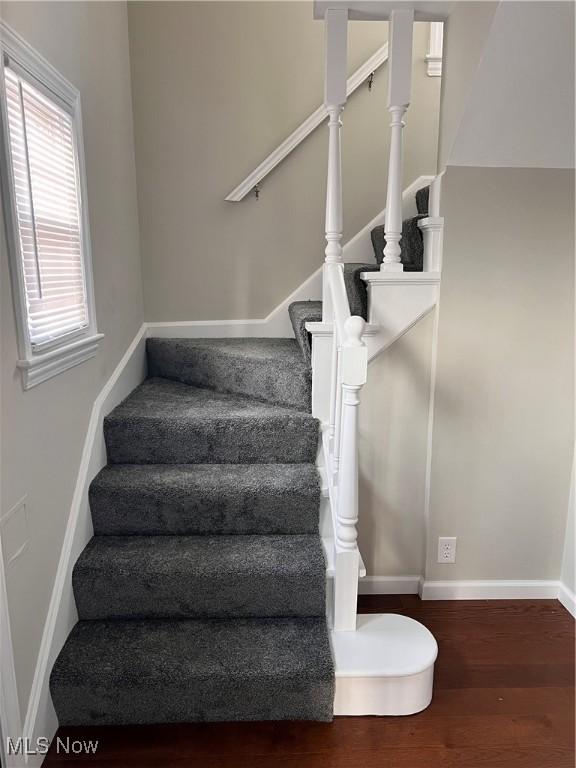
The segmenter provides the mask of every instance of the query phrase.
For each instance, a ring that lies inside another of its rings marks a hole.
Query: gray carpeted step
[[[302,463],[315,461],[318,441],[318,422],[308,413],[256,401],[240,395],[223,394],[160,378],[149,378],[104,419],[104,429],[108,458],[111,463],[165,464],[170,463]]]
[[[430,186],[425,186],[427,187],[422,188],[417,191],[415,196],[417,209],[418,213],[425,216],[429,215],[429,198]]]
[[[367,320],[368,309],[367,286],[361,278],[361,272],[379,271],[379,266],[373,263],[364,264],[360,263],[344,263],[344,280],[346,287],[350,311],[351,315],[359,316]]]
[[[281,536],[96,536],[89,543],[75,564],[72,583],[80,619],[231,617],[264,616],[320,616],[325,614],[325,563],[320,536],[316,534]]]
[[[52,670],[50,687],[60,725],[105,725],[247,720],[332,720],[333,710],[334,673],[325,618],[294,619],[274,619],[149,621],[112,621],[78,622],[67,640]]]
[[[310,336],[305,327],[307,322],[320,322],[322,319],[322,301],[299,301],[294,302],[289,305],[288,311],[296,341],[307,365],[311,366],[311,341]]]
[[[201,387],[206,387],[216,391],[244,395],[271,403],[310,411],[311,375],[309,368],[303,361],[295,340],[287,338],[232,338],[178,339],[148,338],[147,343],[148,372],[151,377],[162,377]]]
[[[95,535],[227,534],[283,534],[318,533],[320,486],[318,473],[314,464],[229,464],[199,465],[107,465],[90,485],[90,504]]]

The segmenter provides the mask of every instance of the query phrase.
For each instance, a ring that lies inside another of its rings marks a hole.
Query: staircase
[[[333,714],[334,672],[326,622],[326,568],[318,526],[320,487],[315,465],[319,424],[310,414],[310,369],[293,339],[149,339],[147,345],[149,377],[105,419],[104,429],[109,463],[92,482],[89,496],[95,534],[74,566],[73,585],[79,619],[52,669],[50,688],[60,725],[103,725],[235,720],[331,719]]]
[[[93,480],[89,495],[94,534],[75,564],[72,581],[79,618],[51,669],[50,689],[60,725],[106,725],[238,720],[331,720],[334,715],[410,715],[425,709],[431,701],[437,643],[425,626],[399,614],[357,616],[358,579],[366,573],[357,544],[359,456],[358,410],[369,362],[436,307],[439,293],[443,224],[440,214],[440,176],[416,193],[417,215],[403,219],[402,166],[403,118],[409,104],[413,11],[403,7],[389,11],[391,141],[385,223],[371,231],[375,262],[344,264],[341,162],[341,116],[347,96],[346,67],[348,8],[319,8],[326,22],[326,107],[329,138],[326,217],[322,301],[293,302],[288,310],[295,338],[147,339],[148,378],[103,420],[108,464]]]

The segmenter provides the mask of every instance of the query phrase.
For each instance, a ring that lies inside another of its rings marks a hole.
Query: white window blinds
[[[20,75],[8,62],[4,68],[11,163],[29,340],[33,350],[38,350],[89,327],[89,316],[83,259],[80,191],[78,180],[78,165],[72,116]]]

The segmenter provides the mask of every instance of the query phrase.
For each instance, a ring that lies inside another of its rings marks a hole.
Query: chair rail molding
[[[308,136],[328,117],[328,109],[324,104],[319,107],[307,118],[236,187],[229,194],[224,200],[231,202],[238,202],[242,200]],[[379,68],[388,60],[388,43],[385,43],[354,72],[346,82],[346,97],[348,97]]]

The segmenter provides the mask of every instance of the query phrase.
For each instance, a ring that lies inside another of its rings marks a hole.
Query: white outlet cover
[[[457,537],[438,537],[438,545],[437,562],[443,564],[456,563],[456,551]]]

